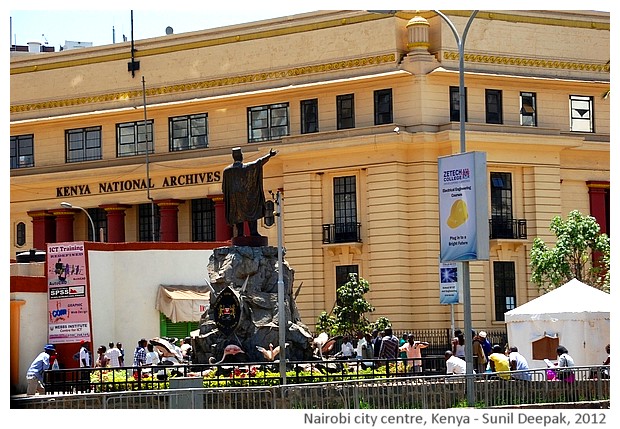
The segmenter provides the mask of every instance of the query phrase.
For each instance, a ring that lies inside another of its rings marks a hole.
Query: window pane
[[[580,96],[570,96],[571,112],[571,131],[584,132],[593,132],[592,107],[593,100],[592,97]]]

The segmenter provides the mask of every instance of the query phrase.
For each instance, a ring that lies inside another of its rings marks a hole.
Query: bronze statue
[[[272,148],[268,154],[252,162],[243,163],[243,155],[240,147],[236,147],[231,150],[234,162],[223,170],[222,188],[224,197],[227,224],[236,227],[236,237],[243,237],[243,223],[247,220],[251,236],[259,236],[257,228],[257,220],[264,217],[265,205],[265,199],[263,187],[263,166],[271,157],[277,154]]]

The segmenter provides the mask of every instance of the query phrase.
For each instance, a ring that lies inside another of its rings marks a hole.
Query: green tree
[[[593,287],[609,292],[610,282],[609,272],[610,264],[610,243],[608,235],[600,233],[600,227],[593,216],[585,216],[577,210],[573,210],[568,215],[567,219],[563,220],[561,216],[554,217],[549,228],[557,237],[555,248],[548,247],[539,237],[535,238],[530,253],[532,274],[531,279],[542,291],[547,292],[558,287],[574,278]]]
[[[368,332],[371,325],[365,314],[374,311],[374,307],[366,300],[364,296],[370,289],[369,282],[362,278],[358,279],[356,274],[350,273],[348,282],[337,288],[337,301],[332,311],[333,315],[327,314],[324,310],[319,316],[317,323],[317,329],[332,335],[348,335],[354,337],[357,332]]]

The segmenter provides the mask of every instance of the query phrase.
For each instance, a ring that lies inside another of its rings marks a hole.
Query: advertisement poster
[[[487,260],[489,251],[487,185],[486,154],[482,152],[470,152],[438,159],[439,181],[440,262],[480,260]]]
[[[459,273],[459,264],[455,262],[451,263],[440,263],[439,267],[440,279],[440,304],[459,304],[461,285]]]
[[[90,341],[90,329],[89,300],[87,291],[86,266],[86,260],[83,242],[48,243],[47,254],[48,314],[48,336],[49,342],[56,344],[79,342],[81,340]]]

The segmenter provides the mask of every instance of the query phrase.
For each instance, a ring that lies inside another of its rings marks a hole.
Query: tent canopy
[[[157,293],[156,304],[156,309],[168,317],[173,323],[182,322],[198,322],[204,312],[208,310],[210,303],[210,292],[208,286],[160,285]]]
[[[573,279],[567,283],[547,293],[505,313],[505,322],[513,322],[535,320],[573,320],[585,318],[589,320],[609,319],[612,304],[609,294],[585,284],[575,279]]]

